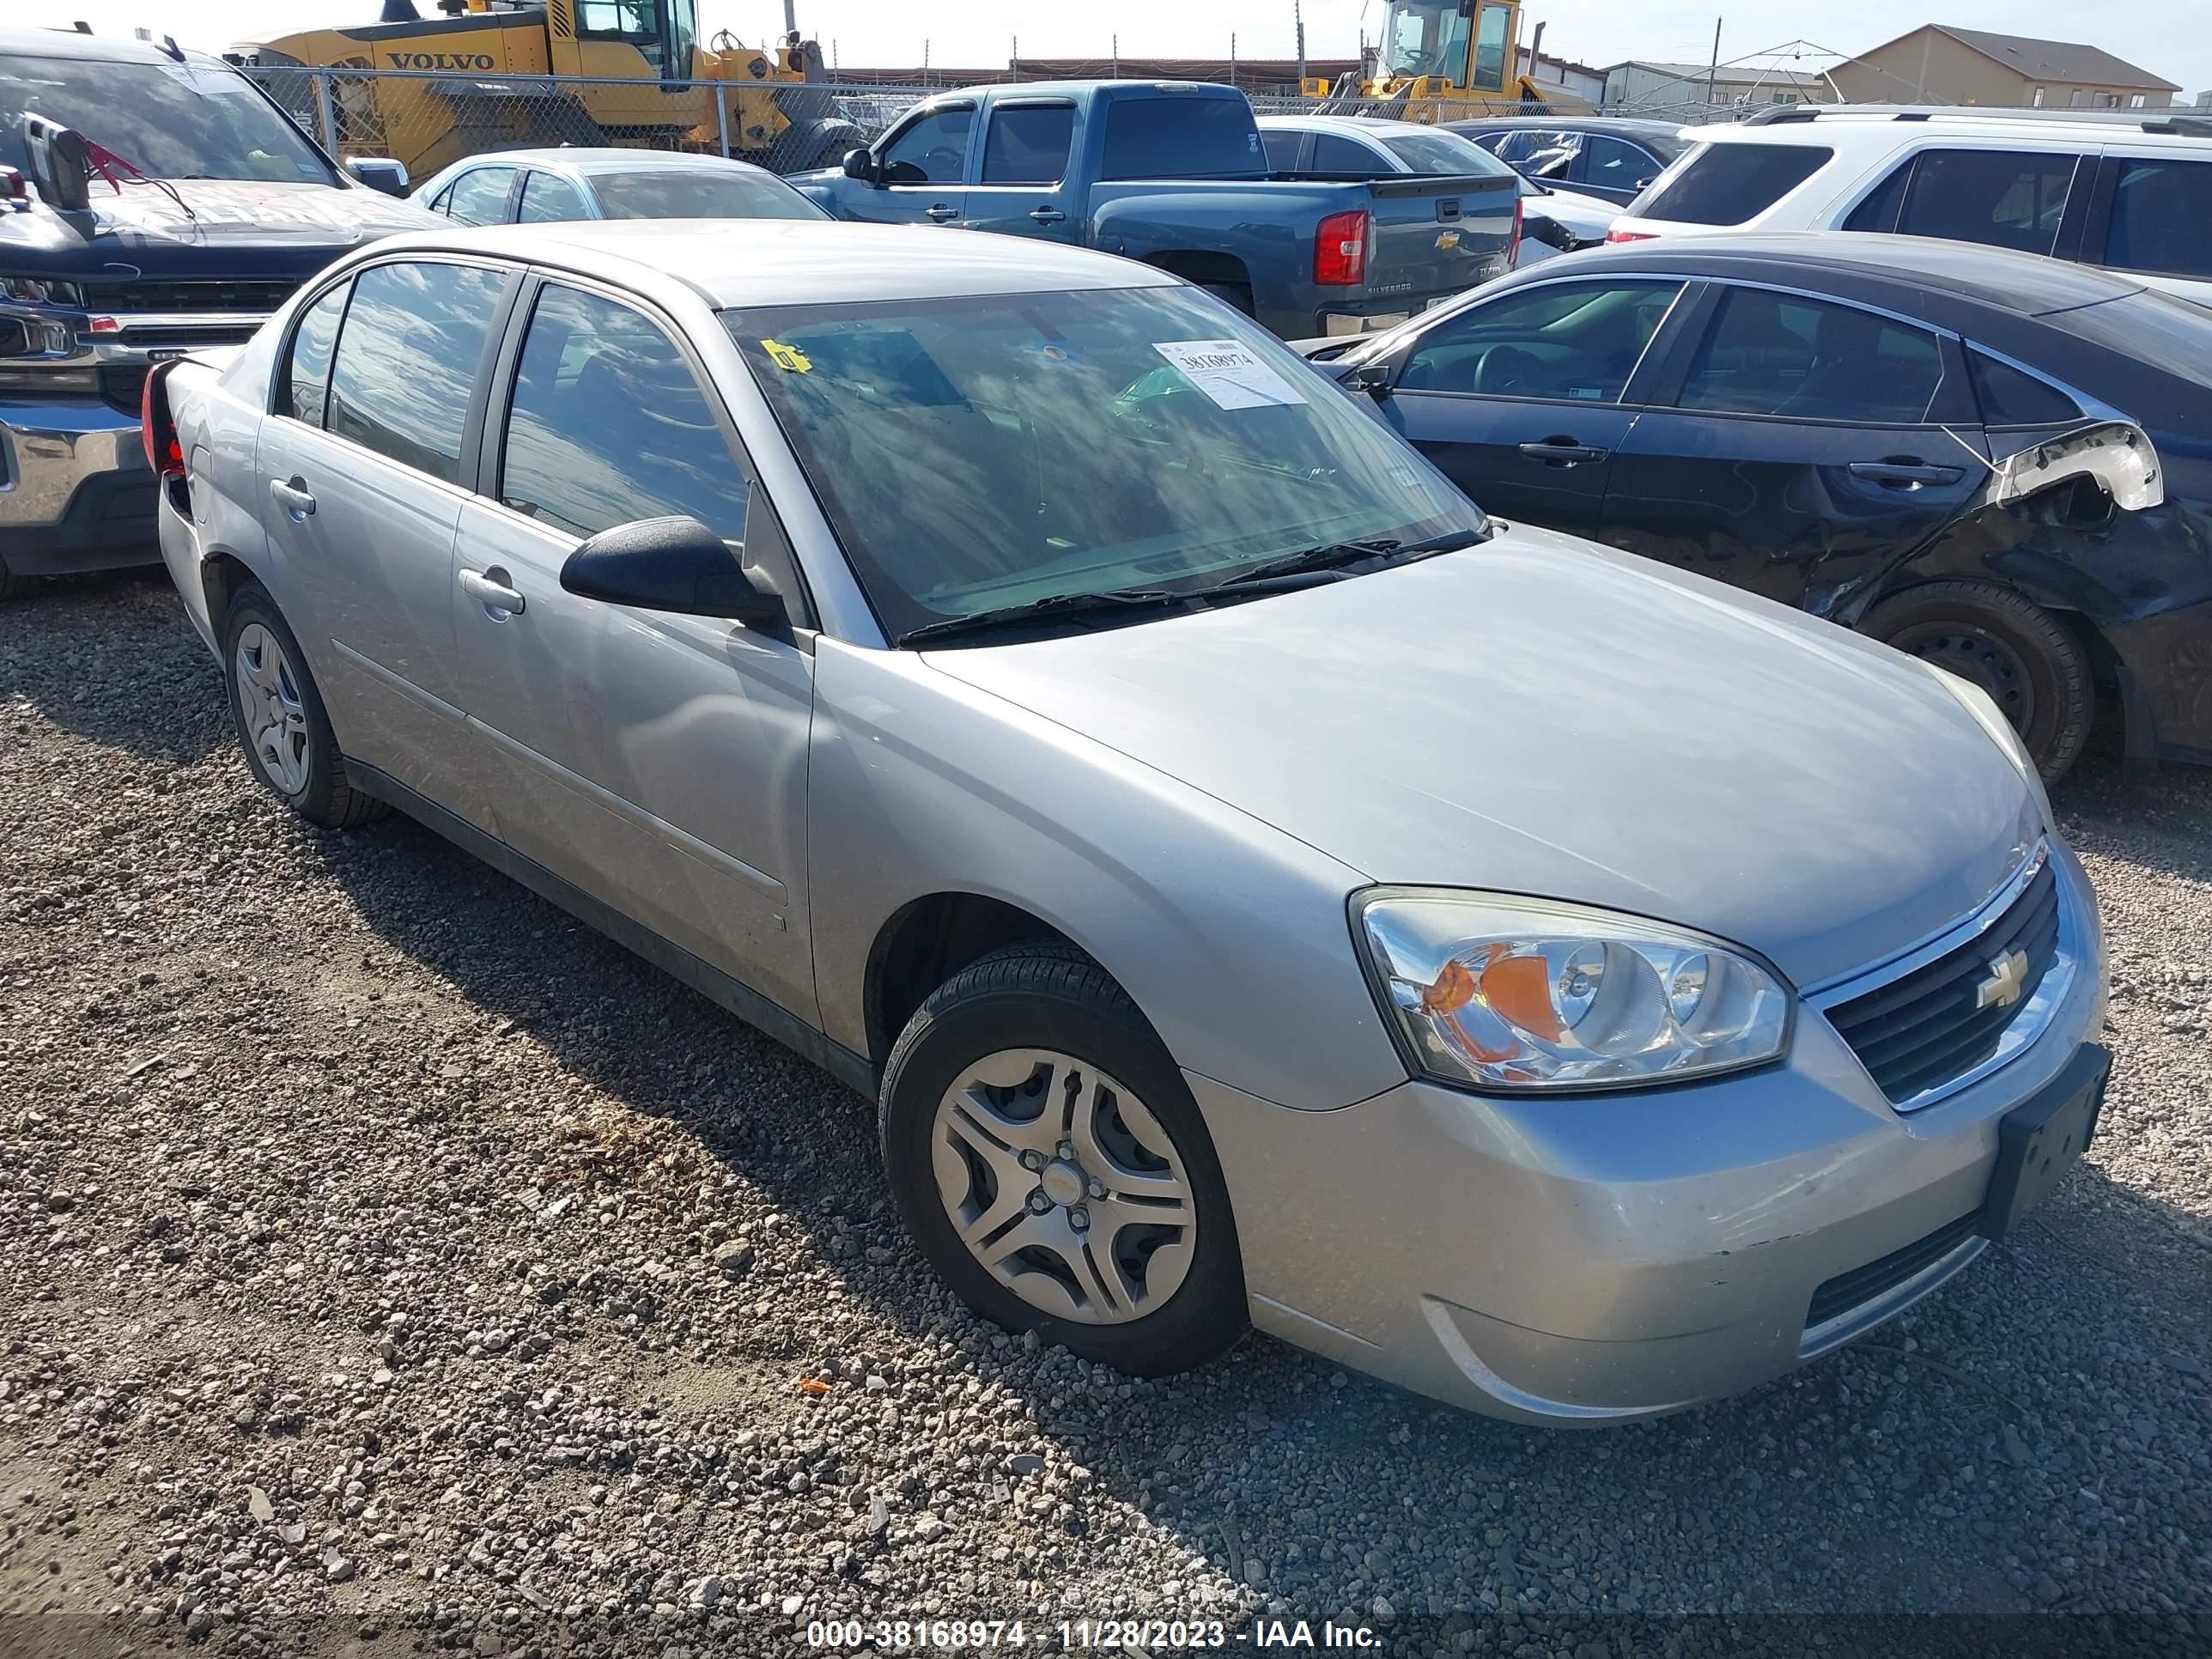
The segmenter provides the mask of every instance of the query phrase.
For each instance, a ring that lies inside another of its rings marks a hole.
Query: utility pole
[[[922,82],[926,89],[931,84],[930,73],[930,40],[925,37],[922,66]]]
[[[1232,31],[1230,42],[1229,82],[1233,88],[1237,83],[1237,34]]]
[[[1724,19],[1717,17],[1707,91],[1707,102],[1710,106],[1717,103],[1717,77],[1722,27]]]
[[[1018,83],[1018,35],[1012,36],[1012,55],[1010,60],[1010,78],[1012,83]]]
[[[1308,67],[1305,37],[1302,15],[1302,0],[1294,0],[1294,22],[1300,89],[1303,93],[1308,76]]]
[[[1117,81],[1121,78],[1118,44],[1118,32],[1112,35],[1113,74],[1112,78]]]

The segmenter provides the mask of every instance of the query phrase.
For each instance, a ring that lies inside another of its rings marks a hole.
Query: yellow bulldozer
[[[1486,116],[1541,112],[1587,112],[1589,101],[1536,77],[1537,55],[1530,53],[1530,74],[1518,69],[1521,0],[1390,0],[1385,9],[1382,38],[1362,78],[1341,77],[1333,89],[1326,81],[1309,82],[1304,91],[1348,107],[1355,101],[1372,113],[1431,124]]]
[[[696,40],[696,0],[439,0],[440,16],[422,17],[412,0],[386,0],[381,21],[356,27],[313,29],[235,47],[228,56],[245,67],[271,71],[259,79],[310,131],[322,133],[343,155],[392,155],[418,179],[475,153],[537,145],[619,145],[719,151],[790,172],[834,165],[866,135],[840,114],[828,88],[819,46],[801,37],[787,0],[787,34],[776,47],[755,51],[720,34],[710,46]],[[285,76],[286,67],[378,73]]]

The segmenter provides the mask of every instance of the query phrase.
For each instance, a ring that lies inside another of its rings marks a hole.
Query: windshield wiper
[[[1388,538],[1340,542],[1303,550],[1264,562],[1222,581],[1218,587],[1231,588],[1336,569],[1370,560],[1387,558],[1395,562],[1407,562],[1476,544],[1488,538],[1487,529],[1474,532],[1458,532],[1411,543]]]
[[[1155,589],[1126,588],[1098,592],[1056,594],[1027,603],[946,618],[918,626],[897,636],[893,643],[901,646],[1018,625],[1031,620],[1117,612],[1131,609],[1184,604],[1192,595]]]

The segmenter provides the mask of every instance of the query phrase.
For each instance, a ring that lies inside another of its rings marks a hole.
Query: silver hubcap
[[[280,793],[297,795],[306,787],[309,767],[309,737],[304,708],[293,668],[275,636],[260,623],[250,623],[239,636],[234,663],[235,682],[248,744],[261,770]]]
[[[1197,1222],[1191,1188],[1179,1155],[1158,1120],[1129,1090],[1079,1060],[1049,1049],[1017,1049],[994,1053],[969,1067],[939,1102],[932,1133],[933,1160],[941,1197],[957,1234],[977,1261],[1029,1304],[1057,1318],[1092,1324],[1125,1323],[1152,1312],[1172,1297],[1189,1270]]]

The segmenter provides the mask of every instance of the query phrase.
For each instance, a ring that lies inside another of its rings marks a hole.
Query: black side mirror
[[[1379,404],[1389,395],[1394,378],[1392,364],[1386,359],[1359,364],[1346,371],[1341,377],[1341,383],[1347,387],[1364,393]]]
[[[754,585],[727,544],[702,522],[688,516],[670,516],[614,526],[586,539],[567,559],[560,574],[562,589],[580,597],[635,608],[727,619],[751,628],[772,628],[787,619],[782,598]]]
[[[28,111],[21,117],[19,125],[31,176],[48,205],[64,212],[88,210],[90,167],[85,139],[74,130]]]
[[[404,198],[409,191],[410,179],[406,167],[396,159],[383,157],[354,157],[344,161],[344,170],[356,180],[369,188],[393,197]]]
[[[864,182],[874,183],[877,174],[873,157],[867,149],[854,149],[847,152],[842,160],[842,169],[845,177]]]

